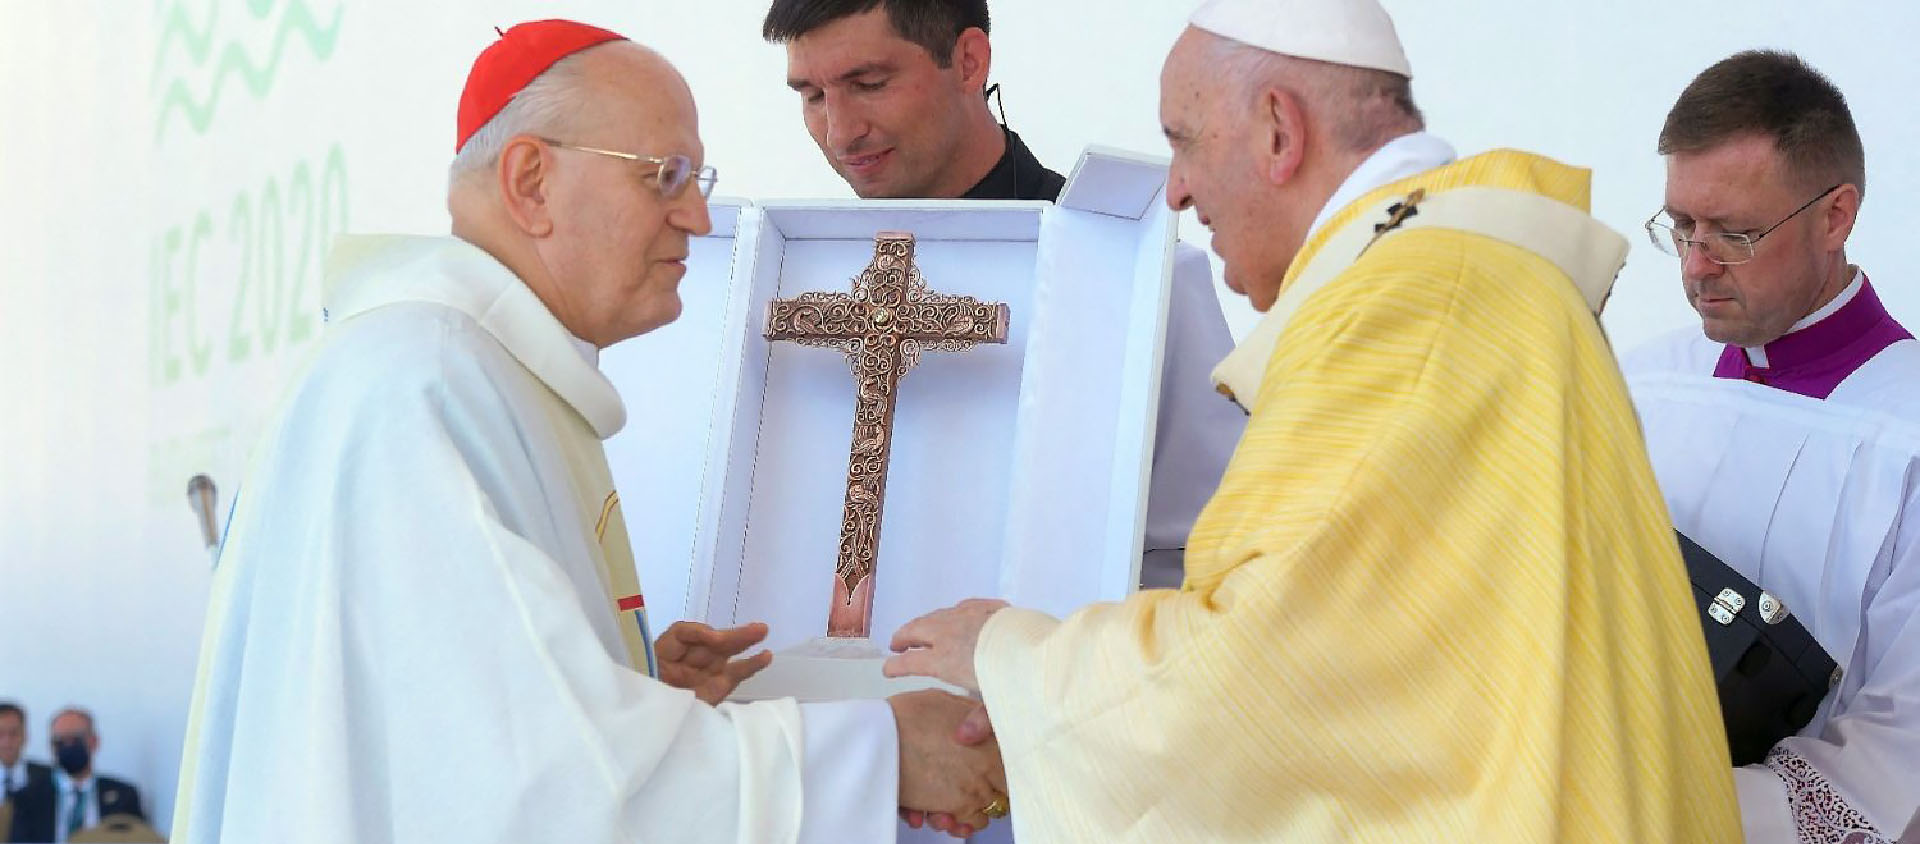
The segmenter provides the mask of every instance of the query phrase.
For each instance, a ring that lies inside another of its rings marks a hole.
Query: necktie
[[[73,800],[67,819],[65,838],[70,838],[83,826],[86,815],[85,804],[90,789],[83,787],[74,787],[73,792]]]
[[[14,785],[14,775],[12,767],[5,768],[4,794],[10,795],[15,790]]]

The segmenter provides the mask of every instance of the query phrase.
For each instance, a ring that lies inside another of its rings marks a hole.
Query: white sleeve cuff
[[[1762,764],[1734,768],[1733,773],[1742,819],[1745,840],[1752,844],[1798,844],[1799,836],[1789,808],[1789,797],[1784,783],[1778,775]]]
[[[890,706],[884,699],[800,704],[803,739],[803,812],[798,844],[843,844],[847,842],[893,842],[896,837],[899,764],[898,733]]]

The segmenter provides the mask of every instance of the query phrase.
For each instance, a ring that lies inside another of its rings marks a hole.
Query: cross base
[[[886,655],[873,641],[863,638],[828,638],[822,637],[777,653],[768,667],[739,685],[729,699],[742,702],[790,697],[805,702],[857,699],[882,699],[895,694],[936,687],[959,695],[966,692],[936,680],[920,677],[888,679],[880,671]]]

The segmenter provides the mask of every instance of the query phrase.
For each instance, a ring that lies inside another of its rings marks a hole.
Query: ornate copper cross
[[[910,233],[882,232],[876,236],[874,261],[854,280],[852,294],[806,293],[797,298],[771,301],[765,338],[838,349],[848,357],[856,382],[856,404],[833,599],[828,622],[829,638],[863,638],[870,635],[875,571],[899,379],[916,365],[923,351],[963,351],[978,343],[1006,343],[1010,317],[1008,305],[930,292],[913,261],[915,241]]]

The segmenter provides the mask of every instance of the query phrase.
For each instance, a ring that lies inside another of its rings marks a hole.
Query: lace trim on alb
[[[1879,832],[1863,814],[1839,794],[1831,782],[1807,760],[1792,751],[1777,747],[1770,751],[1764,764],[1784,780],[1789,797],[1789,806],[1801,844],[1892,844],[1892,840]]]

